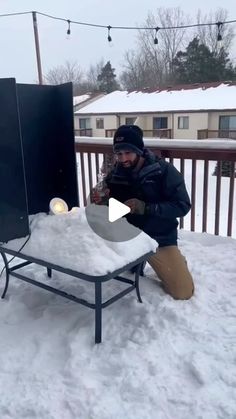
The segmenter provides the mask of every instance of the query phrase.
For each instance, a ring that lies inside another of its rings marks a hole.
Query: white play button
[[[86,206],[85,211],[88,224],[97,235],[106,240],[113,242],[122,242],[130,240],[137,236],[143,232],[128,221],[124,216],[131,212],[131,210],[128,206],[117,200],[113,198],[109,198],[108,205],[101,205],[91,204]],[[88,200],[89,202],[90,196]]]
[[[109,222],[113,222],[119,219],[130,212],[130,208],[128,206],[113,198],[110,198],[109,201],[108,216]]]

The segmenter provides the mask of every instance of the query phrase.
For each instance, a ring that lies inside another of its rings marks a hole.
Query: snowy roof
[[[125,91],[115,91],[99,99],[77,111],[76,114],[80,115],[91,114],[111,114],[118,113],[122,114],[133,113],[133,114],[140,113],[166,112],[177,111],[198,111],[231,109],[236,111],[236,85],[232,83],[207,83],[209,84],[193,85],[190,87],[183,86],[164,90],[158,90],[150,92],[146,91],[135,91],[131,92]]]
[[[105,94],[104,92],[100,92],[96,91],[98,92],[87,92],[86,94],[75,96],[73,98],[73,106],[80,109],[80,108],[85,106],[91,103],[95,100],[95,101],[104,96]]]
[[[91,97],[91,94],[83,94],[85,95],[74,96],[73,99],[73,104],[74,106],[83,102],[87,100]]]

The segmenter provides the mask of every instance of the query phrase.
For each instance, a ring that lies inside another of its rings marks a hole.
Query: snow
[[[142,231],[128,223],[126,219],[122,218],[112,225],[116,225],[115,229],[110,228],[111,232],[109,241],[101,238],[90,228],[86,218],[85,209],[82,208],[75,212],[71,212],[54,216],[43,213],[31,216],[30,224],[31,236],[29,241],[25,245],[22,250],[25,255],[35,257],[62,267],[90,275],[105,275],[127,265],[147,253],[157,249],[157,243]],[[91,204],[92,215],[95,219],[99,231],[109,229],[109,223],[104,223],[107,207]],[[117,229],[126,233],[127,229],[138,234],[132,240],[128,240],[124,242],[114,242]],[[9,241],[4,247],[12,250],[19,251],[27,238],[22,238]]]
[[[232,85],[223,83],[216,87],[188,89],[174,90],[163,90],[150,93],[138,91],[131,92],[125,91],[115,91],[99,99],[77,111],[74,113],[78,115],[91,114],[96,114],[129,113],[135,113],[139,112],[143,113],[148,112],[195,111],[216,110],[235,110],[236,106],[235,102],[236,92],[236,85]]]
[[[87,100],[91,97],[91,94],[83,94],[85,95],[74,96],[73,99],[73,104],[74,106],[79,104]]]
[[[210,138],[202,140],[188,139],[158,139],[154,137],[152,138],[144,138],[144,143],[146,147],[154,146],[154,147],[158,148],[160,147],[181,149],[182,148],[187,148],[189,147],[195,149],[214,149],[219,150],[217,149],[236,150],[236,140],[230,139],[215,138],[210,139]],[[75,137],[76,143],[81,144],[88,144],[106,144],[113,145],[113,138],[101,137],[84,137]]]
[[[179,247],[186,257],[195,281],[195,296],[189,301],[176,301],[164,293],[150,266],[146,266],[145,277],[139,281],[143,304],[139,304],[134,291],[103,311],[103,343],[94,345],[94,311],[11,277],[8,293],[5,299],[0,301],[0,413],[1,419],[171,419],[201,418],[206,419],[235,419],[236,415],[236,261],[236,239],[190,232],[180,230],[179,235]],[[46,240],[42,233],[43,227],[47,226],[50,251],[50,258],[55,256],[53,247],[63,243],[67,250],[65,260],[70,260],[69,253],[84,252],[80,256],[80,262],[85,259],[88,271],[93,268],[86,252],[90,250],[103,263],[107,258],[108,246],[91,235],[85,236],[71,248],[70,240],[63,239],[68,233],[74,235],[72,225],[78,214],[51,216],[39,214],[31,220],[31,227],[38,239],[38,252],[42,252]],[[87,300],[93,300],[94,289],[92,284],[54,271],[51,279],[47,278],[45,268],[30,265],[21,269],[26,274],[36,280],[48,283]],[[104,300],[123,288],[123,284],[111,280],[104,284]],[[129,245],[129,258],[137,256],[135,247]],[[2,277],[0,284],[0,291],[3,291],[4,281]],[[59,235],[59,224],[64,233]],[[4,266],[0,259],[0,269]]]

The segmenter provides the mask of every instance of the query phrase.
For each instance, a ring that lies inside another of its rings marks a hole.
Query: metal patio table
[[[141,266],[153,253],[152,251],[147,253],[130,263],[104,275],[96,276],[89,275],[51,263],[43,260],[8,248],[1,244],[0,249],[0,253],[3,259],[6,271],[5,282],[5,286],[1,297],[4,298],[7,292],[9,283],[10,276],[12,276],[65,298],[95,310],[95,343],[100,343],[102,340],[102,310],[135,289],[139,303],[142,302],[139,287],[139,279]],[[30,278],[16,271],[32,263],[48,268],[47,269],[48,278],[52,276],[52,270],[58,271],[83,280],[94,283],[95,291],[95,295],[94,302],[90,302],[86,300],[70,294],[66,292]],[[109,299],[103,302],[102,297],[102,284],[112,279],[117,280],[128,285],[125,289],[117,293]],[[23,260],[23,262],[10,267],[6,254],[8,254]],[[136,266],[134,279],[125,278],[122,274]]]

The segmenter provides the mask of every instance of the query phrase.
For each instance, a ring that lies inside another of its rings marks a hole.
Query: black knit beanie
[[[141,128],[139,126],[135,125],[121,125],[116,131],[114,135],[113,146],[114,153],[123,150],[129,150],[134,152],[139,155],[143,154],[144,145],[143,138],[143,132]]]

